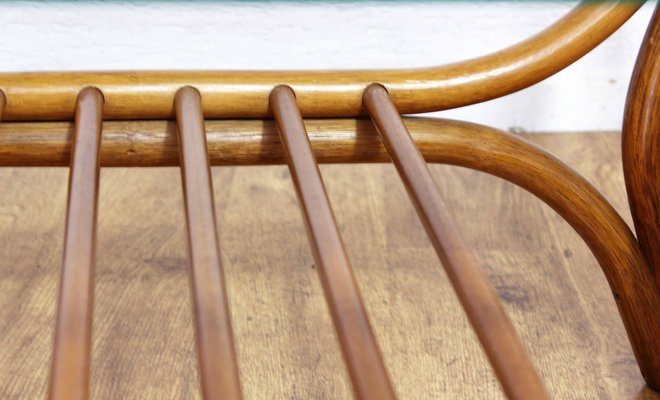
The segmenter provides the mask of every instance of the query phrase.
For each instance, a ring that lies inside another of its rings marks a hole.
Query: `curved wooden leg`
[[[660,6],[657,6],[639,53],[628,94],[623,128],[622,147],[624,173],[629,201],[639,243],[651,269],[655,275],[656,286],[660,287]]]
[[[620,216],[608,202],[591,184],[570,168],[546,152],[523,140],[491,128],[472,125],[472,129],[451,133],[444,129],[430,129],[419,135],[419,140],[428,144],[418,143],[423,152],[427,150],[427,160],[453,164],[480,170],[501,177],[530,191],[558,212],[580,235],[590,248],[597,259],[608,281],[626,329],[641,372],[649,386],[656,390],[660,389],[660,294],[634,235]],[[414,130],[415,121],[408,122],[409,129]]]

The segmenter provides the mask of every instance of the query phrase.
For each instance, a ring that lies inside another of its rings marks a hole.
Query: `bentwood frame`
[[[660,13],[657,7],[640,51],[628,96],[623,133],[624,172],[637,236],[592,185],[553,156],[521,139],[481,125],[437,119],[405,119],[399,115],[448,109],[496,98],[529,86],[556,73],[589,52],[632,16],[641,4],[632,2],[584,3],[538,35],[498,53],[447,66],[406,70],[284,72],[242,71],[35,73],[0,73],[0,166],[71,166],[63,268],[49,392],[50,399],[88,399],[98,176],[100,166],[152,166],[181,165],[188,228],[190,268],[202,391],[206,399],[242,397],[215,225],[210,165],[289,164],[323,287],[356,396],[363,399],[395,399],[394,383],[389,380],[342,243],[317,165],[321,162],[394,162],[437,252],[507,396],[516,400],[549,397],[487,279],[474,261],[427,168],[426,161],[460,165],[502,177],[530,191],[561,214],[582,237],[596,257],[610,285],[641,372],[650,388],[660,390],[660,75]],[[373,122],[357,118],[368,114]],[[344,119],[308,119],[318,116]],[[165,122],[176,118],[177,126]],[[275,123],[262,123],[274,117]]]

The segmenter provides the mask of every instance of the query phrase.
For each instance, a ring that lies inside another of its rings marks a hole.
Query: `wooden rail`
[[[633,15],[643,2],[639,1],[622,0],[602,2],[586,1],[541,33],[506,49],[475,59],[438,67],[391,70],[340,71],[270,71],[100,72],[18,73],[0,74],[0,88],[7,97],[6,120],[72,120],[76,96],[83,87],[91,85],[99,88],[105,96],[104,115],[106,119],[162,119],[174,117],[173,98],[179,88],[190,85],[198,89],[204,99],[203,112],[206,118],[254,118],[270,116],[268,100],[271,91],[276,85],[287,84],[295,90],[299,109],[304,117],[347,117],[363,115],[362,95],[365,88],[372,83],[380,83],[387,88],[398,110],[404,114],[426,112],[459,107],[503,96],[534,84],[554,74],[577,60],[605,39]]]

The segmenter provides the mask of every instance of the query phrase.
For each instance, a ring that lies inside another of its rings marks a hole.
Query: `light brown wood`
[[[435,183],[428,167],[392,102],[385,88],[379,85],[372,85],[365,90],[364,103],[406,188],[411,199],[473,328],[483,347],[508,399],[550,399],[541,379],[530,360],[514,328],[506,314],[493,288],[462,237],[459,229]]]
[[[302,118],[296,104],[296,99],[292,90],[285,86],[277,86],[270,95],[270,102],[296,191],[316,265],[341,348],[355,392],[356,398],[364,400],[377,399],[392,400],[396,397],[375,338],[357,285],[342,242],[322,179],[316,163]]]
[[[656,284],[660,291],[660,114],[660,6],[656,6],[656,10],[653,16],[640,51],[628,93],[623,129],[622,141],[623,165],[625,173],[627,190],[638,239],[648,261],[649,267],[654,271]],[[655,387],[660,390],[660,372],[657,373],[654,383]]]
[[[6,103],[6,99],[4,94],[1,90],[0,93],[0,122],[2,121],[2,117],[4,112]]]
[[[203,397],[208,400],[218,399],[237,400],[242,398],[227,294],[218,241],[211,174],[208,158],[201,98],[195,88],[187,87],[180,90],[175,97],[175,104],[178,126],[178,137],[180,152],[182,182],[188,232],[188,242],[190,270],[190,283],[195,321],[195,328],[198,353],[201,385]]]
[[[198,89],[204,98],[204,115],[208,118],[237,118],[269,116],[268,95],[276,85],[287,84],[295,90],[302,115],[306,117],[349,117],[363,114],[362,93],[369,84],[380,83],[387,87],[398,110],[406,114],[448,109],[493,99],[527,87],[552,75],[577,60],[605,39],[633,15],[643,2],[623,0],[603,2],[586,1],[541,33],[509,48],[475,59],[438,67],[411,69],[351,71],[264,71],[106,72],[18,73],[0,74],[0,88],[7,96],[6,120],[72,120],[76,94],[83,86],[92,85],[101,88],[106,100],[104,115],[108,119],[174,118],[172,99],[179,88],[190,85]]]
[[[456,219],[463,222],[462,232],[497,291],[536,365],[543,371],[550,394],[560,400],[647,400],[659,398],[643,382],[610,290],[597,262],[579,236],[559,215],[525,190],[486,174],[452,166],[429,165]],[[165,168],[109,168],[101,170],[91,393],[94,400],[200,400],[196,352],[189,291],[185,219],[179,167]],[[245,399],[259,400],[350,400],[352,394],[286,165],[212,168],[216,208]],[[386,364],[402,400],[502,399],[501,391],[392,164],[320,165],[337,221]],[[0,325],[0,399],[42,399],[46,396],[65,220],[68,170],[64,168],[0,168]],[[527,135],[584,175],[631,224],[621,170],[620,135],[611,132]],[[419,122],[406,120],[415,140],[427,147],[431,136],[446,143],[440,152],[450,159],[459,147],[441,132],[458,130],[450,125],[424,131]],[[375,132],[360,130],[370,149],[387,157]],[[312,130],[319,122],[305,121],[317,154],[322,133]],[[483,133],[489,143],[494,138],[485,131],[464,132],[465,140]],[[173,150],[176,158],[176,126],[173,122]],[[479,152],[472,157],[494,162]],[[107,145],[104,126],[103,154]]]
[[[59,299],[52,356],[48,399],[53,400],[85,400],[89,398],[90,365],[91,361],[92,319],[94,292],[94,275],[96,251],[96,234],[99,182],[103,97],[100,91],[94,88],[85,88],[80,92],[77,102],[76,115],[69,180],[69,190]]]

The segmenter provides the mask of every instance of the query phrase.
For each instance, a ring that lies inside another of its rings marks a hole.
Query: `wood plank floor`
[[[498,292],[554,399],[653,399],[660,397],[644,386],[606,280],[584,242],[552,210],[526,192],[496,178],[455,167],[433,166],[432,170],[464,233]],[[93,350],[92,394],[94,399],[199,399],[185,245],[185,227],[179,169],[161,169],[103,169],[101,177]],[[220,235],[243,387],[246,399],[350,399],[351,391],[307,241],[290,176],[285,166],[269,167],[213,168],[213,177]],[[497,399],[503,396],[392,165],[324,165],[321,169],[375,332],[400,399]],[[0,399],[37,399],[45,397],[61,261],[68,171],[63,168],[39,169],[0,168]],[[613,133],[547,134],[529,136],[585,175],[630,222],[620,164],[620,135]]]

